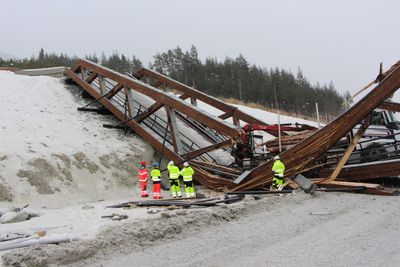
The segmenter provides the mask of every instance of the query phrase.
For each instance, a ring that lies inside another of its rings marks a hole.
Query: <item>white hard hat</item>
[[[189,166],[188,162],[184,162],[183,165],[184,167],[188,167]]]
[[[174,161],[171,160],[169,163],[169,165],[174,165]]]
[[[280,158],[278,155],[274,157],[274,160],[279,160]]]

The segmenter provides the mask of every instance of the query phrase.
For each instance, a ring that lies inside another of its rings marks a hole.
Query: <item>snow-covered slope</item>
[[[129,190],[133,185],[135,169],[142,158],[148,160],[152,158],[153,151],[150,146],[137,137],[133,136],[125,137],[122,132],[101,127],[107,117],[95,114],[78,112],[77,107],[87,104],[77,94],[73,94],[70,88],[63,84],[61,80],[44,76],[34,77],[18,75],[8,72],[0,71],[0,141],[0,200],[12,200],[16,202],[40,202],[43,198],[48,199],[76,200],[81,198],[94,199],[104,198],[106,194],[118,194],[118,190]]]

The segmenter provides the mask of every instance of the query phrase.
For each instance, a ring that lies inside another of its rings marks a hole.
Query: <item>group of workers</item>
[[[189,166],[188,162],[184,162],[182,170],[180,170],[178,166],[175,165],[173,161],[170,161],[167,166],[169,177],[171,196],[174,198],[178,197],[182,197],[182,194],[180,184],[180,176],[183,179],[186,197],[195,197],[195,191],[193,179],[194,170]],[[285,166],[281,161],[279,156],[274,156],[274,163],[271,170],[275,173],[272,181],[271,190],[281,190],[284,185],[284,176]],[[152,191],[153,199],[161,199],[161,173],[159,163],[155,162],[151,171],[150,176],[153,183]],[[148,197],[147,184],[148,174],[145,161],[142,161],[140,169],[138,171],[138,178],[141,189],[141,197]]]
[[[186,197],[195,197],[195,190],[193,180],[194,170],[190,167],[188,162],[184,162],[182,170],[180,170],[178,166],[175,165],[173,161],[170,161],[167,166],[169,177],[171,196],[174,198],[178,197],[182,197],[182,194],[180,184],[180,176],[183,179]],[[154,162],[152,168],[150,172],[150,177],[153,183],[152,192],[153,199],[161,199],[161,175],[160,166],[158,162]],[[147,185],[148,173],[145,161],[142,160],[140,169],[138,171],[138,178],[141,190],[140,197],[146,197],[149,195],[147,189]]]

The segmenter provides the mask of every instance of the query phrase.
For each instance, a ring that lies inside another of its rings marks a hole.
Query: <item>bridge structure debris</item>
[[[286,166],[286,176],[294,176],[300,173],[304,173],[315,168],[322,168],[318,163],[318,159],[338,142],[342,138],[358,124],[363,123],[368,124],[369,116],[374,109],[385,104],[387,100],[395,93],[400,86],[400,61],[394,65],[386,72],[380,75],[381,79],[377,80],[378,84],[364,97],[349,109],[333,121],[313,134],[309,136],[289,149],[281,153],[280,156]],[[267,185],[272,182],[273,174],[271,170],[273,162],[270,160],[255,168],[245,181],[232,190],[249,190]],[[362,178],[366,179],[371,178],[375,178],[373,174],[377,171],[373,163],[368,165],[358,166],[358,170],[372,175]],[[400,168],[399,159],[392,164],[389,165],[393,168],[386,169],[386,176],[400,176]],[[356,173],[354,180],[359,180]],[[327,172],[329,176],[333,172]],[[326,178],[321,181],[326,181]]]
[[[223,158],[231,157],[233,148],[242,142],[243,131],[241,127],[244,124],[268,125],[268,123],[249,115],[238,108],[147,68],[143,68],[131,74],[124,75],[92,62],[81,59],[64,73],[94,99],[90,104],[99,104],[113,114],[121,123],[113,126],[117,128],[129,128],[148,142],[165,157],[180,164],[188,160],[196,171],[195,179],[200,183],[214,190],[227,191],[243,191],[263,188],[271,184],[273,176],[271,169],[273,163],[271,159],[262,162],[256,167],[246,170],[235,168],[225,162]],[[312,171],[319,170],[322,179],[313,179],[314,183],[327,184],[339,179],[352,181],[378,177],[373,174],[374,164],[367,164],[353,167],[343,166],[347,158],[354,148],[355,143],[349,145],[334,169],[325,169],[325,164],[321,159],[333,146],[358,124],[362,124],[364,128],[368,127],[370,114],[376,108],[400,111],[400,104],[388,101],[391,96],[400,86],[400,68],[398,62],[374,81],[377,85],[366,96],[329,124],[317,131],[306,131],[295,136],[287,135],[282,131],[282,138],[288,145],[280,156],[286,166],[285,177],[292,177]],[[400,176],[400,164],[395,160],[391,162],[384,162],[387,176]],[[216,117],[198,107],[199,100],[220,112]],[[276,153],[277,139],[264,143],[267,147],[271,145],[270,151]],[[98,109],[84,107],[79,110],[93,111]],[[269,133],[277,137],[276,130]],[[358,136],[363,135],[360,129]]]
[[[232,106],[164,76],[146,69],[142,69],[134,76],[124,75],[89,61],[79,59],[71,69],[66,70],[65,74],[81,87],[88,94],[95,99],[91,104],[99,103],[121,121],[121,125],[128,127],[148,142],[168,159],[180,163],[189,160],[196,171],[195,179],[202,184],[216,190],[221,190],[234,187],[232,180],[241,174],[235,169],[219,164],[218,156],[213,155],[213,151],[217,150],[230,156],[230,147],[240,139],[242,132],[240,128],[240,122],[265,124],[263,122]],[[178,96],[144,82],[145,77],[156,82],[165,84],[182,93]],[[214,116],[198,108],[196,103],[200,100],[221,111],[221,116]],[[96,111],[96,109],[85,107],[78,110]],[[225,121],[228,117],[232,119],[232,123]]]

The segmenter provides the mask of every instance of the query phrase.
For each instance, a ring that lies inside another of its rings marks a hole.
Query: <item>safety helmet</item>
[[[278,155],[274,157],[274,159],[275,161],[280,159],[280,157]]]
[[[171,160],[169,163],[169,165],[174,165],[174,161]]]
[[[158,162],[154,162],[153,165],[155,167],[159,167],[159,163]]]
[[[139,163],[143,166],[146,166],[146,161],[142,161]]]
[[[188,167],[189,166],[188,162],[184,162],[183,165],[184,167]]]

